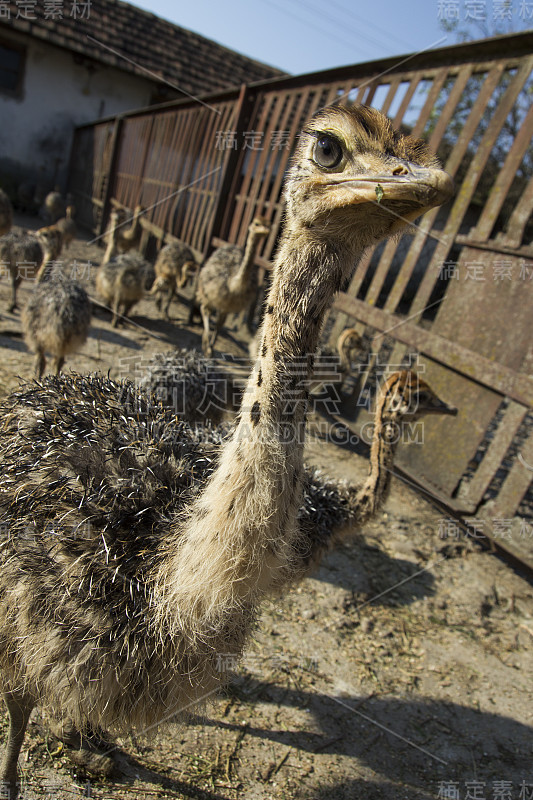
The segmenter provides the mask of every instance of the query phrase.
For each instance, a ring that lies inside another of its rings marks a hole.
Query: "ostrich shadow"
[[[269,728],[254,724],[247,724],[245,736],[283,746],[296,753],[305,752],[314,757],[321,753],[353,759],[354,775],[343,776],[333,787],[331,782],[312,787],[312,796],[318,800],[337,798],[396,800],[399,796],[415,800],[435,800],[442,785],[458,784],[461,798],[468,782],[484,783],[489,793],[491,782],[508,781],[518,790],[524,781],[533,780],[524,767],[530,754],[533,729],[511,718],[446,701],[420,697],[415,699],[349,695],[345,692],[339,696],[296,690],[258,679],[249,674],[240,674],[230,683],[229,692],[248,703],[253,702],[306,711],[312,715],[315,731],[306,731],[277,713],[275,726]],[[218,794],[195,789],[188,784],[160,774],[128,755],[126,773],[130,773],[132,768],[147,782],[161,788],[180,791],[189,798],[203,797],[209,800],[221,800]],[[190,715],[190,724],[236,733],[244,731],[241,723]],[[359,780],[355,775],[365,769],[372,771],[371,782]],[[125,773],[124,781],[130,783],[134,778]],[[302,800],[310,795],[301,793]]]
[[[4,330],[0,332],[0,347],[13,351],[20,352],[24,352],[28,353],[28,349],[23,340],[23,335],[21,331],[13,330]]]
[[[426,564],[391,556],[379,547],[367,543],[359,533],[334,547],[325,554],[318,566],[308,577],[321,582],[335,585],[352,594],[352,598],[345,602],[345,610],[356,610],[358,606],[369,605],[383,605],[389,607],[407,606],[425,597],[432,597],[436,593],[435,578],[431,571],[435,565]]]
[[[99,340],[118,346],[137,350],[141,349],[141,345],[129,338],[114,330],[109,330],[105,328],[91,325],[88,338]]]
[[[533,775],[523,766],[530,762],[533,728],[511,718],[444,700],[420,697],[412,699],[372,696],[363,697],[345,692],[328,694],[304,691],[261,680],[248,673],[240,673],[229,686],[229,692],[248,703],[253,702],[306,711],[313,717],[315,731],[306,731],[286,720],[280,714],[280,721],[273,730],[253,724],[247,726],[247,735],[279,744],[312,754],[325,753],[353,758],[359,768],[363,765],[385,780],[406,783],[415,790],[427,791],[430,784],[433,798],[437,795],[439,783],[449,781],[513,781],[517,787],[525,779],[533,784]],[[236,731],[243,729],[241,725],[221,720],[197,718],[205,725]],[[332,793],[328,782],[327,793],[316,795],[321,798],[340,797],[345,795]],[[339,789],[351,785],[354,781],[339,782]]]
[[[289,748],[287,752],[346,757],[352,760],[354,774],[346,775],[346,767],[338,766],[337,782],[312,785],[312,797],[318,800],[342,799],[361,800],[396,800],[400,797],[412,800],[434,800],[438,795],[440,786],[457,783],[461,795],[443,795],[463,798],[467,782],[483,783],[488,794],[492,782],[507,781],[518,791],[523,782],[533,785],[533,776],[527,773],[525,765],[530,757],[533,728],[505,716],[468,707],[451,701],[420,697],[412,698],[361,696],[347,692],[329,694],[285,687],[273,681],[265,681],[245,672],[234,677],[226,692],[247,704],[278,708],[272,725],[253,723],[264,712],[249,713],[250,723],[245,726],[244,743],[248,737]],[[122,774],[120,782],[95,781],[94,785],[110,790],[132,784],[139,778],[161,790],[180,792],[186,797],[210,800],[224,800],[225,796],[169,776],[117,746],[117,758]],[[243,733],[243,723],[190,714],[188,720],[190,725],[234,733]],[[288,713],[284,715],[283,708],[310,713],[314,730],[306,730]],[[363,781],[356,776],[365,770],[371,770],[373,774]],[[301,798],[307,800],[309,790],[302,789]],[[148,736],[146,742],[150,751],[153,741]]]

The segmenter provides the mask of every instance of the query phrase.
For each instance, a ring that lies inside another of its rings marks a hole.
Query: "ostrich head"
[[[348,248],[358,254],[367,247],[401,230],[426,211],[449,200],[453,193],[453,182],[422,141],[395,131],[390,121],[378,111],[364,106],[345,107],[331,106],[318,112],[303,129],[293,159],[286,186],[287,220],[318,242],[326,241],[334,247]]]
[[[271,227],[270,223],[262,217],[255,217],[250,224],[248,228],[248,233],[257,238],[259,238],[267,235],[270,233]]]
[[[62,248],[62,235],[59,229],[52,225],[53,226],[42,227],[36,231],[36,235],[42,246],[43,250],[43,257],[44,261],[55,260],[59,258]]]
[[[362,338],[358,331],[354,328],[346,328],[339,336],[336,344],[337,350],[341,363],[345,369],[350,369],[352,361],[354,361],[356,357],[362,350]]]
[[[413,421],[423,416],[439,414],[455,416],[457,412],[456,408],[447,404],[441,400],[426,382],[415,371],[407,370],[393,373],[385,382],[381,390],[377,404],[376,414],[383,425],[393,427],[403,420]]]

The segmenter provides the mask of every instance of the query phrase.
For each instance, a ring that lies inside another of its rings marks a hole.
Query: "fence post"
[[[243,138],[242,134],[248,126],[257,94],[244,83],[241,87],[235,109],[235,119],[233,125],[233,129],[237,143],[237,149],[231,149],[224,165],[223,174],[216,202],[215,209],[206,239],[206,244],[203,252],[204,258],[208,256],[211,245],[211,240],[215,235],[225,240],[231,217],[238,180],[237,169],[241,162],[241,149]]]
[[[149,126],[146,137],[141,165],[137,179],[136,195],[135,204],[141,204],[141,198],[145,175],[146,166],[148,158],[152,145],[152,138],[155,120],[155,115],[151,115]]]
[[[107,218],[110,206],[112,185],[114,182],[117,161],[120,149],[120,137],[123,121],[123,117],[119,115],[115,119],[115,124],[112,136],[111,147],[111,153],[108,170],[108,178],[103,199],[102,212],[98,236],[102,236],[105,231]]]

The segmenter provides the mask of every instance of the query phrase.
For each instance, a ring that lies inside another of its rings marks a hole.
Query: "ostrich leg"
[[[28,722],[35,703],[32,698],[27,695],[19,694],[12,692],[4,692],[4,699],[9,713],[10,721],[9,731],[0,773],[0,789],[8,791],[7,796],[10,800],[14,800],[18,795],[17,778],[17,762]]]

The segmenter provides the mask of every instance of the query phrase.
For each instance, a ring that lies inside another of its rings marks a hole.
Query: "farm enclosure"
[[[325,72],[259,83],[195,100],[186,100],[131,113],[78,128],[71,157],[70,186],[83,223],[97,234],[104,231],[112,201],[130,209],[143,204],[144,247],[160,247],[167,236],[179,237],[204,256],[223,242],[243,244],[251,218],[260,213],[272,222],[272,229],[256,259],[259,267],[268,270],[283,218],[282,182],[298,130],[313,112],[330,103],[374,105],[392,118],[394,125],[426,139],[458,183],[455,201],[426,215],[409,236],[367,252],[348,287],[337,296],[327,329],[332,342],[349,322],[370,338],[369,355],[353,398],[359,401],[356,428],[369,418],[361,406],[368,378],[414,359],[437,389],[445,387],[461,411],[457,421],[433,421],[425,426],[426,447],[403,448],[399,472],[443,505],[451,521],[469,521],[473,536],[487,536],[497,548],[533,566],[533,543],[527,521],[531,510],[530,486],[533,475],[533,440],[531,425],[533,351],[530,336],[533,282],[532,218],[533,182],[531,78],[533,46],[530,34],[520,34]]]

